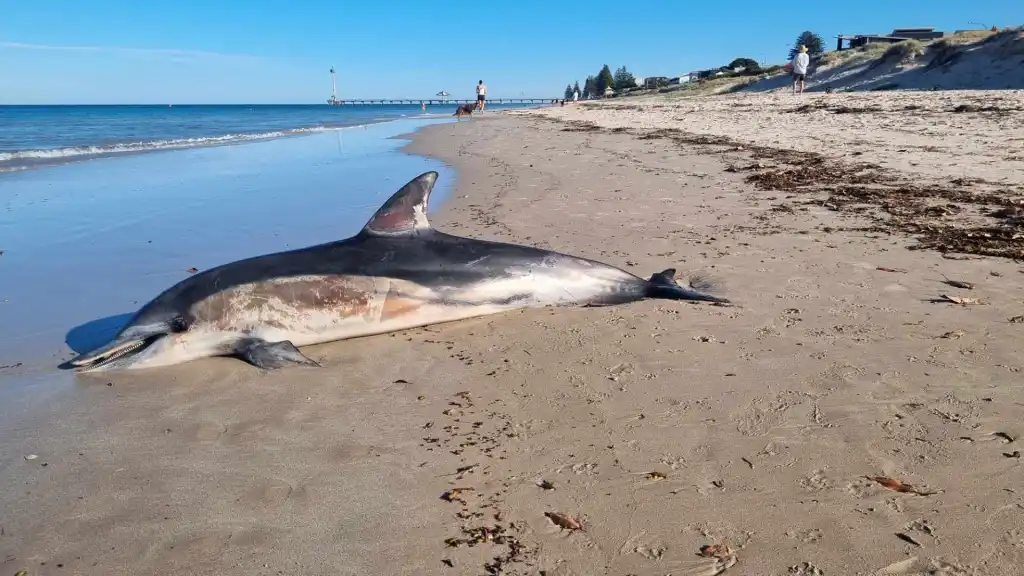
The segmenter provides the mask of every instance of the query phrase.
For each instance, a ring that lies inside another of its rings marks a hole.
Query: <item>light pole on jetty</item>
[[[332,96],[327,102],[330,106],[339,105],[342,103],[337,99],[336,84],[336,74],[335,69],[333,66],[330,68],[330,72],[332,79]]]

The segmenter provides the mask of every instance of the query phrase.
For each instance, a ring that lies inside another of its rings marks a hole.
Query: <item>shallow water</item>
[[[17,405],[73,384],[73,374],[57,372],[56,365],[74,355],[72,348],[89,348],[109,337],[132,312],[165,289],[188,276],[188,268],[205,269],[242,258],[345,238],[357,232],[383,201],[408,180],[424,171],[436,170],[442,173],[431,206],[442,203],[451,182],[450,171],[440,162],[398,151],[407,141],[394,138],[426,125],[450,120],[403,120],[332,132],[229,146],[187,149],[105,159],[0,175],[0,322],[0,367],[0,382],[1,420]]]
[[[457,107],[453,104],[436,104],[422,108],[418,105],[348,105],[342,106],[304,105],[64,106],[0,106],[0,173],[89,160],[93,158],[274,139],[284,136],[330,131],[343,127],[360,126],[405,118],[450,117]],[[491,109],[524,108],[528,105],[492,104]]]

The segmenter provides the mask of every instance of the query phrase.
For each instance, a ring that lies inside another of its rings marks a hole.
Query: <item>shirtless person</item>
[[[476,87],[477,99],[477,108],[482,112],[484,111],[486,95],[486,86],[481,79]]]

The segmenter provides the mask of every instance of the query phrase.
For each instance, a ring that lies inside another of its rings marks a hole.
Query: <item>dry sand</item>
[[[947,228],[1018,227],[1012,214],[990,219],[972,190],[1017,199],[1023,172],[1007,165],[1021,155],[1020,110],[1006,126],[995,112],[922,122],[916,112],[783,114],[779,99],[712,99],[649,110],[570,107],[529,115],[496,115],[425,129],[410,149],[449,161],[459,172],[453,199],[432,217],[436,227],[456,234],[526,243],[596,258],[645,275],[669,267],[713,274],[740,306],[721,307],[655,300],[608,308],[533,310],[311,348],[326,368],[262,373],[234,359],[213,359],[150,373],[82,381],[74,401],[56,405],[4,444],[0,572],[37,574],[467,574],[626,575],[765,574],[1017,574],[1024,559],[1024,500],[1020,454],[1024,420],[1020,344],[1024,328],[1021,267],[1010,259],[909,250],[922,230],[969,252],[1014,251],[1014,239],[971,243]],[[682,132],[647,131],[695,126],[745,142],[717,143]],[[580,516],[583,531],[556,527],[547,511]],[[870,476],[910,483],[918,493],[891,491]],[[884,169],[839,165],[857,150],[856,162],[890,161]],[[952,208],[937,211],[917,186],[928,187]],[[702,545],[728,546],[722,559],[699,557]],[[943,294],[980,300],[969,305],[928,301]],[[943,275],[975,284],[971,291],[942,284]],[[925,95],[905,95],[907,103],[942,107]],[[827,156],[780,153],[767,147],[795,148]],[[915,162],[923,177],[899,171]],[[841,104],[864,107],[874,102],[844,99]],[[877,191],[858,195],[842,183]],[[868,140],[888,147],[877,155]],[[464,487],[447,502],[442,493]]]

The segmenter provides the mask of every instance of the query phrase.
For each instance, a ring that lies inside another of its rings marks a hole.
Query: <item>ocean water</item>
[[[87,106],[0,106],[0,173],[119,155],[265,140],[374,124],[403,118],[451,116],[456,105],[429,105],[425,114],[419,105],[371,105],[331,106],[325,105],[191,105]],[[524,106],[488,104],[488,110]]]

